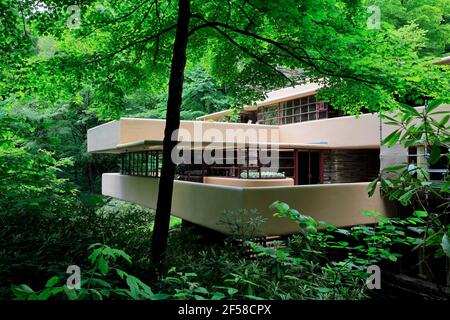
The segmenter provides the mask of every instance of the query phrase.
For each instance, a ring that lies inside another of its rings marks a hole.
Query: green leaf
[[[404,112],[410,115],[420,117],[420,115],[419,111],[415,108],[405,104],[400,105],[400,107]]]
[[[398,200],[402,205],[406,206],[412,197],[414,193],[414,190],[409,190],[398,198]]]
[[[228,295],[232,296],[238,292],[238,290],[234,288],[230,288],[232,287],[228,288],[227,287],[227,291]]]
[[[388,122],[392,122],[390,123],[397,125],[399,124],[399,120],[396,119],[392,117],[385,114],[380,114],[380,118],[382,119],[386,119],[391,120]],[[387,122],[383,122],[386,124],[387,124]]]
[[[381,215],[379,212],[370,210],[364,210],[362,214],[365,216],[370,217],[368,216],[373,216],[377,217]]]
[[[51,290],[51,294],[54,295],[55,295],[64,291],[64,288],[65,286],[61,287],[56,287]]]
[[[225,295],[223,293],[219,292],[215,292],[211,298],[211,300],[221,300],[225,298]]]
[[[94,250],[88,258],[91,262],[93,264],[94,264],[98,256],[101,254],[102,250],[100,248],[95,250]],[[93,246],[92,244],[91,246]]]
[[[138,300],[139,298],[139,290],[138,286],[135,281],[135,277],[129,275],[126,280],[130,290],[130,295],[134,300]]]
[[[171,296],[168,294],[161,293],[157,293],[152,295],[151,295],[150,299],[155,300],[162,300],[169,299]]]
[[[93,300],[103,300],[102,294],[98,291],[95,289],[90,289],[92,296]]]
[[[435,142],[432,147],[429,159],[429,164],[432,165],[438,162],[440,158],[440,146],[438,142]]]
[[[450,119],[450,115],[448,114],[444,116],[439,122],[438,126],[441,128],[445,128],[445,127],[447,123]]]
[[[58,283],[59,279],[59,277],[57,276],[55,276],[51,278],[47,281],[46,286],[47,288],[52,287],[57,283]]]
[[[51,289],[47,289],[45,290],[44,290],[38,295],[37,296],[35,299],[36,300],[48,300],[48,298],[52,295],[52,291]]]
[[[100,246],[103,244],[99,243],[93,243],[95,244],[91,244],[88,248],[89,250]]]
[[[70,289],[66,286],[64,286],[64,291],[66,295],[69,299],[70,300],[77,300],[78,298],[78,296],[75,289]]]
[[[285,203],[280,201],[273,202],[270,206],[271,209],[275,209],[277,210],[281,213],[286,213],[288,212],[290,208],[288,204]]]
[[[408,226],[407,229],[417,233],[420,234],[422,234],[424,232],[424,228],[422,227],[416,227]]]
[[[383,168],[383,172],[394,172],[399,170],[404,169],[407,167],[407,164],[401,164],[397,165],[390,166]]]
[[[99,285],[107,288],[111,288],[112,287],[111,284],[101,279],[97,278],[94,278],[90,281],[93,283],[95,283]]]
[[[128,276],[128,273],[120,269],[117,269],[116,267],[116,272],[121,279],[123,279]]]
[[[195,289],[194,292],[199,293],[205,294],[209,294],[209,292],[206,288],[202,287],[199,287]]]
[[[369,183],[368,188],[368,193],[369,197],[372,197],[376,189],[378,181],[380,180],[378,178]]]
[[[438,100],[433,100],[429,102],[428,106],[427,106],[425,111],[428,113],[432,112],[434,110],[439,107],[442,103],[442,101]]]
[[[109,268],[107,260],[102,256],[101,256],[98,261],[97,265],[100,271],[103,275],[107,275],[109,270]]]
[[[428,213],[424,211],[415,211],[414,214],[415,216],[420,217],[427,217],[428,215]]]
[[[392,147],[393,146],[397,143],[399,139],[401,134],[399,130],[396,130],[394,131],[382,140],[382,144],[384,144],[388,146],[388,147]]]
[[[33,294],[34,292],[30,287],[24,284],[20,284],[22,285],[16,285],[18,286],[12,285],[11,288],[12,291],[16,297],[21,297],[26,296],[30,294]]]
[[[391,255],[388,256],[388,259],[394,262],[396,262],[398,260],[396,256],[391,254]]]
[[[350,231],[349,231],[345,229],[340,229],[338,228],[334,230],[335,232],[348,236],[350,235]]]
[[[253,295],[245,295],[245,297],[251,300],[265,300],[264,298]]]

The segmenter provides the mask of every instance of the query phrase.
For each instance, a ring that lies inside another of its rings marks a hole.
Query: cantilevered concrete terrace
[[[277,200],[283,201],[307,214],[340,227],[373,223],[375,218],[362,215],[363,210],[379,211],[382,216],[396,216],[398,207],[385,200],[379,191],[369,198],[367,190],[370,179],[365,178],[365,171],[378,171],[380,167],[408,161],[408,151],[400,146],[380,149],[380,141],[396,128],[383,124],[377,114],[364,114],[358,117],[348,116],[279,125],[198,121],[181,121],[179,141],[192,150],[222,149],[227,148],[241,149],[271,148],[280,151],[280,162],[284,154],[292,154],[295,167],[291,169],[293,177],[274,179],[252,179],[242,178],[239,173],[235,176],[216,176],[210,171],[202,175],[199,181],[175,181],[172,205],[172,214],[186,220],[225,233],[229,231],[220,223],[224,210],[251,209],[256,208],[260,214],[268,218],[268,222],[262,227],[265,235],[280,235],[298,232],[298,226],[288,220],[273,217],[268,205]],[[141,159],[150,152],[161,151],[165,124],[165,120],[123,118],[88,130],[88,151],[93,153],[140,154]],[[152,208],[156,207],[159,178],[156,163],[156,174],[151,176],[116,173],[105,173],[102,179],[102,194]],[[362,160],[361,156],[366,156],[378,162],[367,162],[358,168],[358,174],[350,180],[345,179],[349,171],[348,162],[352,166]],[[311,155],[317,155],[317,172],[321,178],[311,180],[313,162]],[[308,170],[302,177],[302,162],[307,161]],[[441,105],[439,111],[450,111],[450,105]],[[304,177],[309,178],[309,183],[304,183]]]

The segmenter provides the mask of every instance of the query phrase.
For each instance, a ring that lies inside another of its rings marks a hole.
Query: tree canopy
[[[423,55],[424,51],[440,55],[446,47],[448,24],[445,20],[449,1],[443,0],[433,5],[428,1],[380,1],[381,29],[368,29],[367,24],[370,14],[364,1],[271,1],[193,1],[187,64],[188,71],[202,67],[220,87],[225,87],[230,105],[249,102],[266,90],[287,85],[294,81],[322,81],[330,90],[324,90],[324,96],[333,101],[333,105],[356,113],[362,105],[372,110],[395,108],[395,101],[409,101],[424,95],[435,96],[445,94],[444,87],[431,90],[443,76]],[[143,92],[147,95],[165,97],[177,12],[176,3],[163,1],[103,1],[83,1],[78,4],[79,12],[68,12],[70,1],[8,1],[4,0],[5,14],[2,25],[5,37],[2,74],[9,81],[3,82],[2,95],[47,106],[77,96],[81,90],[90,87],[93,93],[92,109],[102,118],[111,119],[125,114],[127,97]],[[278,70],[278,66],[303,70],[302,79],[286,79]],[[209,112],[218,109],[206,107],[205,111]]]

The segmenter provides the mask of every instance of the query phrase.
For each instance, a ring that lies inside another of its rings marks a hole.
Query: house
[[[221,222],[224,210],[255,209],[269,220],[262,227],[265,235],[283,235],[298,232],[298,226],[289,220],[273,217],[269,205],[278,199],[318,220],[325,221],[339,227],[373,223],[375,218],[361,214],[365,210],[379,211],[382,216],[396,216],[398,206],[383,198],[380,192],[375,192],[372,197],[368,197],[368,185],[379,173],[382,167],[408,161],[408,151],[399,145],[392,148],[380,147],[380,141],[396,128],[383,123],[377,114],[363,114],[358,117],[343,115],[316,98],[318,84],[311,83],[269,92],[266,99],[242,110],[239,123],[225,122],[229,114],[229,110],[201,117],[194,121],[181,121],[178,137],[174,137],[179,143],[172,153],[172,160],[177,163],[177,179],[174,184],[172,214],[193,223],[224,233],[229,232]],[[121,172],[116,173],[104,173],[102,179],[102,194],[152,208],[156,207],[165,120],[123,118],[88,130],[88,151],[94,153],[110,153],[119,155]],[[441,111],[450,111],[450,105],[441,105]]]

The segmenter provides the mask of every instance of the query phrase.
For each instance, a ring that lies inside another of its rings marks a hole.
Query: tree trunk
[[[166,121],[163,144],[163,158],[159,186],[158,196],[152,240],[151,247],[151,260],[157,267],[163,259],[167,244],[173,188],[176,166],[171,157],[171,151],[176,145],[178,141],[172,141],[172,134],[179,128],[180,122],[180,109],[182,102],[182,93],[184,78],[184,73],[186,62],[186,52],[188,41],[188,37],[190,13],[190,0],[179,0],[178,5],[178,13],[176,34],[174,43],[169,82]]]

